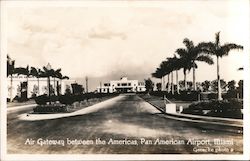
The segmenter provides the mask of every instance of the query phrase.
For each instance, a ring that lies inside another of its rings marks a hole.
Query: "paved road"
[[[30,109],[25,109],[20,111],[8,113],[7,128],[7,149],[9,154],[18,153],[33,154],[37,153],[42,154],[172,154],[221,153],[228,153],[233,154],[242,153],[242,134],[238,134],[220,131],[224,127],[214,127],[214,125],[210,125],[186,122],[165,118],[159,111],[136,95],[131,94],[129,95],[121,95],[113,99],[107,103],[103,103],[103,108],[100,108],[96,111],[82,115],[57,119],[49,120],[31,121],[19,120],[18,116],[23,113],[30,111]],[[214,144],[214,139],[224,139],[224,145]],[[98,145],[95,140],[99,140]]]

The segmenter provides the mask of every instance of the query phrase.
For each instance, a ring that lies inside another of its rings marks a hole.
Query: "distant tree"
[[[72,89],[73,93],[73,94],[78,95],[83,94],[84,89],[83,86],[76,83],[75,83],[71,84]]]
[[[243,98],[243,80],[240,80],[238,83],[237,91],[238,91],[240,98]]]
[[[232,91],[236,89],[236,85],[235,87],[236,83],[234,80],[230,80],[232,81],[229,81],[227,85],[229,90]]]
[[[154,84],[150,78],[146,79],[145,80],[145,84],[146,92],[148,93],[152,91],[153,91],[154,85]]]
[[[202,81],[201,87],[202,85],[203,92],[207,92],[209,89],[211,85],[211,82],[207,80],[203,82]]]
[[[157,83],[156,85],[157,89],[157,91],[161,91],[162,85],[161,83]]]
[[[217,81],[219,80],[213,80],[211,83],[212,90],[214,91],[218,91],[218,82]],[[226,90],[227,83],[222,79],[220,79],[220,81],[221,89],[222,89]]]
[[[68,95],[72,94],[71,90],[69,85],[66,85],[65,95]]]

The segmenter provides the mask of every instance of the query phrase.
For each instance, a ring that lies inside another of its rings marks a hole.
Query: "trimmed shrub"
[[[34,108],[33,111],[36,113],[61,113],[68,112],[67,109],[68,108],[64,105],[56,104],[52,105],[40,105]]]
[[[218,100],[214,100],[207,102],[200,102],[191,104],[188,108],[184,109],[182,113],[198,115],[210,116],[219,117],[232,118],[236,118],[240,119],[244,117],[243,116],[241,110],[243,107],[243,101],[240,101],[236,99],[233,99],[229,100],[224,100],[220,101]],[[209,112],[204,112],[207,111]]]
[[[61,95],[59,98],[59,102],[62,104],[68,105],[72,105],[76,100],[75,96],[70,94],[65,94],[67,95]]]
[[[39,96],[35,98],[35,100],[36,104],[41,105],[46,105],[48,101],[49,103],[50,100],[48,96],[44,94],[44,95]]]

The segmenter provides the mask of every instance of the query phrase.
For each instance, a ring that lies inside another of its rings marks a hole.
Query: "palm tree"
[[[168,77],[168,84],[167,82],[168,91],[167,89],[168,93],[169,93],[171,89],[170,86],[171,88],[170,83],[170,75],[172,71],[171,63],[167,60],[165,61],[163,61],[160,66],[160,67],[163,71],[163,75],[165,76],[166,74]]]
[[[175,62],[174,58],[169,58],[171,57],[167,58],[168,66],[168,71],[170,71],[171,79],[171,87],[170,85],[172,94],[174,94],[174,86],[173,77],[173,73],[175,70],[175,64],[174,60]]]
[[[181,69],[182,66],[181,65],[180,59],[176,57],[175,53],[174,56],[175,57],[169,58],[168,57],[168,61],[172,63],[170,63],[171,65],[171,67],[173,71],[176,71],[176,82],[177,92],[179,95],[179,89],[178,74],[178,70]],[[172,79],[172,84],[173,84],[173,75],[171,79]],[[173,85],[172,85],[172,88],[174,88]]]
[[[27,99],[28,97],[28,91],[29,93],[28,88],[28,79],[31,74],[30,73],[29,66],[28,64],[26,68],[20,67],[16,68],[15,70],[18,75],[25,75],[26,76],[27,88],[26,86],[27,94]]]
[[[7,57],[7,78],[9,75],[11,80],[10,87],[10,102],[12,102],[12,95],[13,81],[13,74],[15,74],[15,60],[12,60],[9,56],[8,54]]]
[[[51,78],[54,74],[54,70],[50,68],[52,67],[51,66],[48,62],[48,64],[45,68],[45,66],[43,67],[43,71],[41,71],[41,77],[47,77],[48,87],[48,93],[50,99],[51,93],[50,80],[50,76]],[[51,101],[49,101],[49,104],[51,104]]]
[[[231,50],[236,49],[242,49],[243,51],[243,46],[232,43],[226,43],[223,45],[220,44],[220,32],[217,32],[215,35],[215,42],[201,43],[200,45],[205,49],[208,51],[206,52],[216,56],[217,60],[217,73],[218,91],[218,100],[222,100],[221,88],[220,79],[220,71],[219,62],[219,58],[222,58],[223,56],[227,56]]]
[[[57,78],[59,78],[61,82],[60,83],[61,88],[62,86],[62,80],[66,79],[70,79],[69,78],[68,76],[63,76],[61,73],[57,73]],[[60,93],[58,88],[58,95]]]
[[[184,42],[186,48],[177,49],[177,51],[176,51],[180,56],[183,60],[187,62],[183,64],[185,65],[187,70],[193,69],[193,89],[196,90],[197,90],[196,84],[195,69],[199,67],[198,66],[196,63],[196,61],[201,61],[205,62],[210,65],[213,64],[213,60],[212,57],[205,53],[208,52],[202,48],[202,45],[198,44],[200,45],[195,46],[193,42],[187,38],[186,37],[183,41],[183,44]]]
[[[38,95],[40,95],[40,87],[39,78],[41,78],[41,69],[38,69],[34,67],[31,67],[30,74],[33,76],[37,78],[38,88]]]
[[[57,86],[56,85],[56,78],[58,78],[61,74],[61,68],[60,68],[56,70],[53,70],[54,86],[56,92],[56,88],[57,90],[58,88],[58,86]],[[59,93],[58,90],[57,91],[57,93]],[[57,84],[58,85],[58,82]]]
[[[156,78],[160,78],[161,80],[161,84],[162,84],[161,86],[161,90],[163,91],[164,89],[163,85],[164,87],[163,82],[163,76],[164,78],[163,70],[161,68],[157,68],[155,72],[151,74],[152,76],[152,77]]]
[[[187,71],[189,72],[191,70],[192,66],[190,62],[190,60],[187,52],[186,49],[182,48],[180,48],[176,50],[176,52],[180,58],[179,62],[180,61],[181,68],[183,68],[184,80],[184,85],[186,91],[187,89]]]

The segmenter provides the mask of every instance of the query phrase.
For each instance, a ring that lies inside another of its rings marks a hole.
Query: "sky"
[[[221,44],[228,42],[239,44],[244,46],[244,51],[231,51],[227,57],[223,57],[220,62],[221,70],[221,78],[227,81],[243,79],[243,71],[236,70],[243,66],[245,61],[248,57],[248,7],[246,7],[247,1],[229,1],[225,0],[219,1],[170,1],[125,1],[117,3],[113,1],[99,2],[91,3],[83,2],[79,5],[70,5],[74,2],[58,6],[50,3],[41,5],[9,5],[7,9],[6,25],[7,31],[7,50],[10,57],[16,60],[16,66],[24,66],[28,65],[40,68],[50,63],[54,69],[61,68],[63,74],[68,76],[83,83],[86,76],[89,77],[90,90],[94,90],[101,80],[103,82],[113,79],[118,79],[123,76],[127,76],[131,79],[138,79],[142,81],[146,78],[151,77],[151,75],[163,60],[174,55],[176,49],[184,46],[182,42],[184,38],[188,38],[196,44],[203,41],[214,41],[216,32],[220,31],[221,39]],[[198,68],[196,71],[196,81],[212,80],[216,79],[216,65],[210,65],[203,63],[198,63]],[[179,70],[179,78],[183,79],[183,72]],[[192,80],[192,73],[190,72],[187,79]]]

